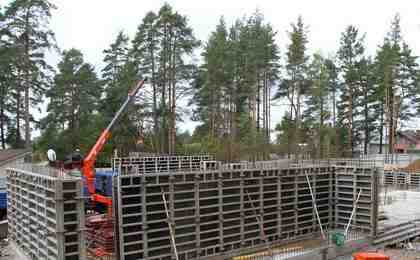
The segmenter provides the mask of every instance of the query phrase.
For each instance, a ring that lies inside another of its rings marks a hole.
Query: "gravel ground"
[[[420,260],[420,252],[404,250],[400,249],[386,249],[385,251],[381,250],[377,252],[383,253],[388,256],[390,256],[390,260]],[[348,256],[342,256],[335,259],[336,260],[353,260],[352,256],[350,255],[346,255]]]
[[[28,260],[28,258],[23,254],[19,251],[13,243],[4,243],[0,244],[0,260]]]

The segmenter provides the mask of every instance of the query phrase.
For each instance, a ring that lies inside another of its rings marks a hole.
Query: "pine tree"
[[[377,97],[380,102],[377,106],[377,110],[380,117],[380,152],[382,152],[382,143],[383,129],[385,125],[387,126],[388,140],[388,152],[393,154],[397,129],[412,119],[416,111],[411,106],[417,107],[417,91],[418,73],[419,69],[416,61],[417,57],[413,55],[408,45],[404,42],[401,34],[400,19],[398,13],[392,21],[390,31],[385,38],[384,42],[377,52],[375,60],[375,73],[376,83],[378,87]]]
[[[317,148],[317,158],[324,158],[329,140],[326,140],[327,120],[329,120],[331,115],[329,108],[328,91],[329,93],[329,71],[325,59],[319,54],[314,54],[312,62],[309,67],[309,75],[312,83],[308,91],[308,97],[306,101],[306,108],[303,114],[303,118],[306,122],[305,123],[312,128],[318,137],[316,141],[313,141],[314,145],[312,146]]]
[[[60,140],[55,144],[57,150],[67,153],[73,151],[76,147],[86,152],[92,145],[95,140],[90,136],[98,136],[99,132],[96,128],[97,124],[96,118],[99,107],[99,101],[102,94],[102,88],[93,67],[89,64],[84,62],[82,53],[74,48],[63,52],[62,60],[58,65],[58,73],[54,79],[54,84],[48,92],[47,96],[51,99],[47,109],[48,113],[46,117],[43,121],[43,137],[40,145],[44,147],[53,144],[49,142],[56,139],[53,135],[60,136]],[[54,134],[50,137],[48,134]],[[56,130],[55,134],[52,130]]]
[[[306,44],[308,43],[307,34],[302,18],[299,16],[296,24],[292,24],[292,31],[288,33],[291,43],[288,45],[286,71],[286,75],[280,84],[276,97],[286,97],[290,105],[289,110],[289,119],[295,120],[294,128],[294,134],[290,135],[294,144],[293,151],[291,145],[288,149],[289,156],[294,151],[297,152],[298,143],[302,142],[300,124],[301,124],[302,102],[302,98],[306,94],[309,84],[307,72],[307,66],[308,58],[306,53],[307,49]]]
[[[53,69],[45,62],[45,51],[54,46],[54,33],[48,28],[49,20],[51,16],[51,10],[55,8],[48,0],[14,0],[6,7],[5,15],[6,25],[13,36],[13,40],[18,52],[19,75],[21,79],[20,86],[24,94],[25,143],[26,148],[31,145],[30,109],[31,105],[36,106],[41,100],[49,85],[49,73]],[[20,133],[20,116],[17,116],[18,125],[16,131]],[[18,90],[17,97],[20,102],[20,94]],[[21,106],[19,101],[17,107]]]
[[[9,88],[7,75],[11,75],[10,68],[11,67],[6,64],[10,63],[8,61],[9,54],[8,50],[6,46],[7,43],[3,40],[3,35],[7,34],[6,29],[3,24],[4,20],[2,10],[0,5],[0,60],[3,62],[0,62],[0,142],[2,149],[6,149],[6,140],[5,136],[6,132],[6,128],[8,123],[8,118],[6,114],[7,112],[7,100],[10,96],[9,95]]]
[[[178,115],[181,111],[177,106],[177,101],[190,91],[190,86],[195,68],[194,63],[187,63],[187,61],[192,55],[195,48],[199,46],[199,41],[194,37],[192,28],[188,24],[187,18],[174,11],[169,4],[164,4],[160,9],[157,15],[149,12],[138,29],[137,35],[133,41],[133,48],[131,54],[136,57],[136,62],[141,75],[143,69],[146,74],[152,75],[153,95],[153,113],[155,129],[159,129],[161,136],[160,142],[161,146],[160,151],[162,152],[175,153],[176,125]],[[156,120],[158,115],[160,115],[160,121],[158,126]],[[158,89],[160,93],[158,96]]]
[[[341,73],[344,80],[343,84],[341,86],[341,93],[339,105],[339,115],[340,125],[346,128],[347,132],[346,136],[347,138],[347,153],[352,156],[355,152],[355,148],[358,144],[360,140],[360,134],[357,130],[357,126],[360,120],[358,117],[359,113],[359,98],[361,94],[361,90],[360,77],[358,67],[364,56],[364,42],[363,44],[364,36],[360,37],[358,29],[353,26],[348,26],[342,34],[340,42],[340,47],[338,53],[338,59]]]
[[[385,42],[378,50],[375,57],[374,66],[375,94],[377,102],[375,106],[375,113],[377,116],[378,120],[377,124],[379,125],[378,131],[379,141],[379,153],[382,155],[383,151],[384,129],[386,125],[385,123],[386,117],[385,113],[386,109],[385,95],[386,91],[392,83],[390,82],[391,76],[391,71],[388,65],[391,58],[391,48],[389,43]]]
[[[158,29],[158,21],[159,17],[153,12],[148,12],[144,18],[138,28],[135,36],[132,42],[132,47],[130,51],[130,55],[133,59],[134,64],[140,77],[147,77],[152,87],[152,108],[153,132],[152,138],[153,140],[153,150],[157,152],[159,151],[161,146],[159,141],[160,125],[159,118],[161,114],[158,101],[160,91],[158,87],[159,83],[158,81],[159,55],[158,57],[159,47],[160,33]]]
[[[362,119],[358,127],[358,131],[362,133],[363,139],[363,152],[366,156],[368,153],[368,149],[370,142],[374,136],[374,131],[376,128],[375,120],[376,121],[375,105],[376,99],[376,91],[374,83],[373,71],[373,64],[371,60],[365,58],[361,60],[358,66],[358,74],[360,78],[360,88],[361,92],[360,99],[360,115],[359,115]]]
[[[196,118],[194,119],[200,120],[209,127],[209,133],[210,138],[221,138],[224,133],[226,133],[226,114],[224,110],[227,108],[228,104],[224,104],[227,93],[227,89],[229,86],[229,78],[227,66],[228,38],[228,34],[224,19],[221,18],[215,32],[212,33],[206,45],[203,53],[204,63],[201,69],[201,73],[196,74],[203,82],[196,81],[195,86],[198,88],[194,98],[197,105],[197,109],[195,112]]]
[[[262,158],[268,154],[270,111],[271,93],[270,89],[274,85],[278,75],[278,48],[274,41],[275,33],[269,24],[265,23],[263,16],[257,11],[253,16],[236,21],[228,32],[223,18],[210,37],[203,52],[204,64],[196,75],[194,101],[197,106],[194,116],[195,120],[201,120],[209,129],[208,134],[211,140],[217,138],[227,137],[226,140],[229,144],[229,150],[233,151],[233,142],[239,143],[247,154],[248,158],[256,159],[259,154]],[[233,158],[232,153],[228,153],[229,160]]]
[[[104,90],[105,96],[99,107],[105,123],[110,122],[126,98],[128,93],[133,86],[140,78],[137,74],[137,70],[135,62],[129,53],[129,37],[120,31],[115,40],[108,49],[104,50],[105,55],[104,60],[105,66],[102,70],[102,76],[105,89]],[[142,115],[143,111],[138,103],[134,103],[128,109],[129,111],[123,114],[119,120],[119,123],[113,128],[113,137],[104,149],[106,155],[112,156],[114,150],[116,149],[120,155],[125,154],[136,149],[136,144],[142,137],[138,129],[141,124]],[[140,90],[143,94],[144,89]]]
[[[6,144],[12,148],[22,148],[24,145],[20,133],[17,129],[20,129],[20,116],[23,111],[21,99],[21,90],[19,82],[18,52],[19,50],[14,42],[14,36],[7,25],[6,17],[2,14],[0,8],[0,94],[0,133],[1,145],[4,150],[6,148]]]
[[[13,84],[14,78],[12,65],[13,63],[12,61],[11,50],[6,44],[0,41],[0,94],[0,142],[2,149],[6,149],[6,130],[10,122],[8,114],[11,108],[11,87]]]

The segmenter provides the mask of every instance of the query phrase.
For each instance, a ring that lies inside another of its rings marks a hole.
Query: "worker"
[[[47,156],[49,163],[50,166],[54,166],[56,161],[56,154],[54,150],[50,147],[47,151]]]
[[[66,159],[64,164],[66,169],[81,168],[83,160],[83,158],[80,152],[80,149],[74,149],[76,150],[72,153],[66,156]]]
[[[72,161],[75,162],[81,162],[83,158],[81,154],[80,149],[76,149],[74,153],[72,155]]]

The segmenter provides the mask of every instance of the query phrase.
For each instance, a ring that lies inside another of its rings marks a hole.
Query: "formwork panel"
[[[116,210],[120,224],[119,231],[120,255],[121,259],[134,259],[140,256],[144,259],[161,259],[173,255],[174,251],[170,241],[170,224],[174,227],[178,256],[182,259],[194,259],[213,256],[222,253],[229,253],[249,247],[263,246],[267,243],[277,243],[286,238],[291,239],[312,235],[320,231],[315,215],[306,177],[308,175],[317,203],[322,224],[326,227],[334,223],[330,208],[331,201],[330,194],[334,193],[332,186],[334,176],[332,167],[301,167],[290,169],[273,168],[265,169],[243,167],[241,164],[233,165],[216,170],[193,170],[198,163],[192,164],[192,171],[183,172],[176,170],[160,171],[156,173],[146,173],[143,167],[134,173],[130,167],[130,159],[120,160],[126,163],[126,171],[117,178],[116,197],[118,201]],[[124,227],[128,217],[133,221],[130,225],[136,225],[142,228],[135,231]],[[165,194],[169,211],[169,224],[164,210],[162,193]],[[156,159],[142,159],[142,161],[158,161],[165,168],[167,164]],[[140,165],[139,158],[133,165]],[[188,158],[181,158],[185,161],[192,161]],[[160,180],[166,180],[158,187]]]
[[[336,180],[335,187],[335,224],[337,229],[345,229],[350,221],[350,229],[352,230],[361,231],[368,234],[374,235],[376,231],[377,204],[378,174],[377,169],[373,167],[353,166],[337,166],[335,169]],[[361,191],[359,200],[357,204],[356,203],[357,198],[360,191]],[[353,211],[355,212],[351,221],[350,218]]]
[[[119,224],[120,259],[174,259],[174,249],[170,241],[170,226],[174,229],[176,246],[179,259],[194,259],[210,257],[222,254],[231,255],[251,247],[265,247],[269,244],[281,243],[293,239],[305,238],[319,235],[320,230],[310,190],[313,195],[323,229],[342,228],[349,218],[358,189],[363,191],[351,227],[370,233],[375,229],[372,221],[377,201],[377,176],[373,167],[347,167],[348,161],[336,164],[288,165],[272,162],[239,163],[225,165],[200,157],[161,157],[157,158],[120,158],[120,176],[116,177],[115,198],[115,210]],[[166,214],[162,194],[166,198],[169,218]],[[213,165],[208,167],[203,161]]]
[[[8,175],[8,210],[9,232],[11,239],[32,259],[82,260],[85,259],[84,215],[84,201],[82,196],[83,188],[81,178],[70,178],[62,176],[53,176],[49,175],[50,171],[37,167],[35,172],[14,168],[6,170]]]

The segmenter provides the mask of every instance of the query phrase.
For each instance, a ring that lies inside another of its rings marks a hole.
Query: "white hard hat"
[[[48,160],[52,162],[52,161],[56,161],[56,154],[54,150],[50,149],[47,151],[47,154]]]

